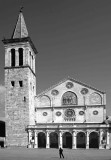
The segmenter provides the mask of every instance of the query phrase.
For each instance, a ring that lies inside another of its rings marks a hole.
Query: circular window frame
[[[81,115],[81,116],[85,114],[84,111],[79,111],[79,115]]]
[[[81,94],[84,95],[85,95],[90,91],[86,88],[82,88],[81,90]]]
[[[71,82],[67,82],[66,85],[67,88],[69,89],[73,87],[75,85]]]
[[[51,94],[55,96],[59,94],[59,91],[55,89],[51,91]]]
[[[98,115],[99,112],[96,110],[94,110],[93,113],[93,115]]]
[[[47,116],[49,114],[47,112],[43,112],[43,116]]]
[[[56,114],[56,116],[61,116],[62,113],[59,111],[57,111]]]
[[[74,110],[69,108],[70,109],[66,109],[64,114],[65,116],[65,117],[69,118],[73,118],[75,115],[75,111]],[[67,114],[69,113],[67,112],[72,112],[72,115],[71,116]]]

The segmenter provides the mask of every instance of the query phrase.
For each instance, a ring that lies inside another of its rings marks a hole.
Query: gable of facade
[[[93,88],[81,83],[69,78],[68,78],[63,81],[52,87],[48,90],[44,92],[36,97],[35,98],[36,121],[42,123],[53,123],[51,122],[58,123],[72,123],[70,122],[77,123],[82,123],[86,122],[93,123],[102,123],[105,119],[106,114],[106,110],[105,105],[106,101],[105,96],[106,98],[105,93]]]

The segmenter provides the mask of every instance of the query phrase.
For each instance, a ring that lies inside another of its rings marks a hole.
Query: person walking
[[[64,159],[63,150],[60,146],[59,150],[59,154],[60,158],[63,157]]]

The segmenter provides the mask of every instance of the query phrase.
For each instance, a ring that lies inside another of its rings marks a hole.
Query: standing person
[[[59,151],[59,155],[61,159],[61,155],[64,159],[63,150],[60,146]]]

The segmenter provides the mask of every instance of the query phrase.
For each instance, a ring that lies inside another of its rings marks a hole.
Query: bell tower
[[[28,135],[26,129],[27,125],[34,125],[34,112],[35,114],[34,105],[34,97],[36,94],[36,85],[35,64],[35,57],[37,53],[37,51],[31,39],[28,34],[28,30],[27,29],[22,11],[20,11],[19,14],[12,36],[10,39],[4,39],[3,41],[5,49],[5,86],[6,90],[5,95],[5,107],[6,129],[6,145],[9,146],[27,146],[28,144]]]

